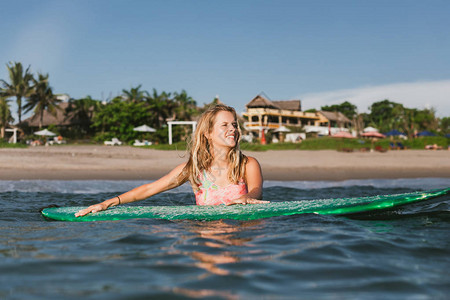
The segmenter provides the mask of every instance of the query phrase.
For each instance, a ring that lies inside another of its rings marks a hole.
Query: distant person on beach
[[[238,147],[241,134],[234,108],[223,105],[216,105],[204,112],[200,118],[194,134],[188,161],[175,167],[171,172],[154,182],[143,185],[125,193],[91,206],[76,213],[76,217],[105,210],[112,206],[143,200],[157,194],[177,187],[189,181],[194,191],[197,205],[218,205],[249,204],[266,203],[270,201],[262,201],[262,188],[263,180],[260,166],[256,158],[244,156]]]

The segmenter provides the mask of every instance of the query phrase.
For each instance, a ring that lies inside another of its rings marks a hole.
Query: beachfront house
[[[319,135],[332,135],[338,132],[349,132],[352,126],[352,121],[348,119],[345,115],[340,112],[318,111],[319,117],[320,115],[320,120],[318,125],[309,125],[304,127],[305,132],[309,133],[311,132],[316,133]]]
[[[307,133],[313,132],[319,135],[326,135],[333,134],[340,131],[349,131],[352,122],[340,112],[327,112],[323,111],[311,112],[305,112],[301,110],[301,100],[270,100],[260,93],[246,105],[246,111],[242,114],[246,120],[244,124],[244,129],[250,132],[254,132],[261,138],[263,129],[265,133],[271,130],[275,131],[283,126],[292,127],[297,127]]]
[[[93,106],[89,111],[89,119],[80,117],[74,109],[70,101],[70,97],[65,94],[56,96],[61,102],[57,105],[56,109],[53,114],[46,110],[43,111],[42,127],[47,127],[51,125],[58,127],[60,129],[67,130],[76,127],[84,127],[89,126],[93,111]],[[40,115],[35,113],[27,119],[23,120],[20,126],[30,132],[40,129]]]
[[[74,125],[77,122],[74,118],[73,114],[69,115],[66,115],[66,110],[70,104],[67,102],[61,102],[57,107],[55,114],[52,114],[46,110],[44,111],[43,115],[42,126],[47,127],[50,125],[54,125],[60,127],[66,127]],[[35,129],[39,129],[40,115],[38,114],[34,114],[26,119],[22,121],[21,126],[29,127]]]

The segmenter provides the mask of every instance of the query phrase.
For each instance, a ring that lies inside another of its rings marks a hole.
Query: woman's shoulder
[[[247,160],[246,167],[247,170],[252,169],[257,169],[259,170],[261,168],[259,163],[257,159],[253,157],[249,156],[247,156]]]
[[[247,163],[245,169],[245,181],[248,185],[249,183],[253,184],[256,182],[260,182],[258,183],[259,185],[262,181],[262,172],[261,167],[257,159],[253,157],[246,157],[248,158]]]
[[[251,165],[258,164],[259,166],[259,163],[257,159],[253,157],[249,156],[247,156],[247,165]]]

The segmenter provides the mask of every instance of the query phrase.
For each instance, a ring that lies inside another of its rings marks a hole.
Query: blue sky
[[[90,95],[96,99],[105,100],[141,83],[143,89],[173,92],[184,89],[200,104],[209,103],[217,94],[223,102],[235,107],[240,112],[244,111],[246,103],[262,91],[273,100],[301,99],[303,109],[318,108],[324,105],[337,104],[347,100],[357,105],[360,112],[366,112],[370,103],[386,99],[416,108],[434,107],[438,116],[450,116],[450,17],[450,1],[383,1],[341,1],[337,0],[295,1],[187,1],[142,1],[66,0],[14,1],[0,0],[1,7],[0,16],[0,78],[7,79],[6,62],[19,61],[37,71],[50,74],[50,81],[55,93],[66,93],[75,99]]]

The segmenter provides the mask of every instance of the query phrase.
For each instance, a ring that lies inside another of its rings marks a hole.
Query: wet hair
[[[212,132],[216,119],[217,114],[223,111],[232,113],[235,120],[237,121],[237,115],[234,108],[221,104],[210,107],[202,114],[197,124],[189,149],[189,159],[181,174],[178,176],[177,181],[182,182],[189,180],[196,191],[200,185],[199,176],[204,170],[209,170],[212,164],[214,158],[212,153],[211,144],[207,136]],[[245,166],[248,159],[241,151],[239,147],[239,143],[241,135],[241,131],[238,124],[237,129],[235,134],[237,134],[235,147],[233,147],[225,154],[229,163],[228,174],[228,179],[233,183],[237,184],[241,179],[245,179]]]

